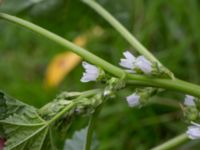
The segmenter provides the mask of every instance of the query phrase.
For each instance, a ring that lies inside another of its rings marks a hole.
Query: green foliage
[[[5,105],[1,108],[6,111],[0,114],[1,117],[0,124],[2,127],[2,131],[5,135],[6,141],[6,145],[5,150],[13,150],[11,149],[20,150],[40,150],[44,148],[48,148],[44,145],[45,140],[47,137],[49,130],[49,126],[45,120],[44,120],[38,115],[37,111],[38,110],[33,107],[25,104],[19,101],[9,97],[3,93],[1,91],[0,96],[1,94],[1,100],[4,104]],[[52,146],[50,146],[49,148],[50,150]]]
[[[83,93],[79,92],[65,92],[60,95],[53,101],[47,104],[39,110],[29,105],[23,103],[19,101],[8,96],[2,92],[0,92],[0,107],[2,111],[0,115],[1,120],[0,121],[0,131],[1,135],[0,136],[6,139],[6,143],[5,150],[37,150],[50,149],[54,150],[57,149],[54,142],[56,137],[68,128],[71,122],[70,118],[74,117],[78,114],[83,114],[85,115],[93,113],[95,108],[100,105],[102,101],[100,103],[101,96],[95,94],[100,90],[91,90]],[[60,141],[63,138],[60,136]]]
[[[55,6],[58,2],[55,0],[51,0],[47,1],[43,0],[18,0],[17,3],[18,5],[15,4],[16,1],[14,0],[10,0],[3,2],[3,4],[0,9],[1,11],[11,13],[17,14],[15,13],[21,13],[26,11],[30,11],[30,10],[32,11],[39,10],[39,12],[44,11],[48,11],[51,7]]]
[[[199,20],[200,8],[199,1],[195,0],[188,1],[176,0],[171,1],[149,0],[97,0],[124,25],[151,51],[169,68],[180,78],[197,83],[200,83],[199,73],[200,74],[200,45],[199,38],[200,32],[199,28],[200,18]],[[46,66],[53,56],[62,51],[66,50],[49,41],[17,27],[4,22],[0,20],[0,88],[29,104],[39,107],[43,105],[54,98],[55,94],[61,91],[76,89],[83,90],[97,87],[93,84],[82,84],[79,82],[83,68],[78,67],[66,77],[65,81],[56,89],[48,91],[43,88],[42,84]],[[182,116],[180,113],[179,103],[183,96],[172,92],[158,95],[152,99],[155,103],[141,109],[132,109],[128,108],[124,97],[133,92],[134,88],[118,92],[116,99],[107,103],[100,116],[99,123],[96,129],[97,133],[101,142],[100,146],[100,150],[114,149],[117,150],[125,149],[129,150],[136,149],[136,150],[147,149],[172,137],[182,132],[187,128],[180,119]],[[76,36],[97,25],[101,26],[104,30],[104,34],[99,38],[93,39],[87,44],[87,48],[99,56],[114,64],[118,65],[123,50],[128,49],[134,51],[121,37],[117,32],[108,25],[105,21],[86,6],[79,1],[73,0],[66,0],[62,5],[52,4],[52,6],[47,4],[50,0],[41,3],[46,6],[40,4],[20,12],[20,16],[36,23],[62,36],[72,40]],[[199,145],[198,141],[187,144],[187,145],[181,149],[198,149]],[[19,0],[13,0],[14,7],[8,11],[13,14],[17,7],[22,7]],[[74,120],[74,126],[70,132],[76,131],[76,126],[80,126],[82,119],[78,121]],[[2,10],[5,4],[12,0],[5,0],[1,4]],[[0,112],[4,111],[0,100]],[[67,136],[69,135],[63,132]]]

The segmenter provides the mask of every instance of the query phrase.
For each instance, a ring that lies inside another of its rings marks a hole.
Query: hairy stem
[[[80,47],[65,39],[49,31],[30,22],[24,20],[17,17],[2,13],[0,13],[0,18],[2,18],[9,21],[17,24],[33,31],[34,32],[38,33],[43,36],[63,46],[64,47],[68,48],[72,51],[76,53],[88,61],[100,67],[113,75],[118,77],[122,77],[126,74],[125,71],[115,66],[95,55],[85,49]],[[153,86],[158,87],[166,89],[179,91],[185,93],[195,96],[200,97],[200,86],[177,79],[172,80],[168,79],[162,79],[150,77],[139,75],[128,74],[127,73],[126,78],[131,80],[133,81],[128,83],[131,84],[135,85]]]
[[[171,139],[168,141],[158,146],[151,149],[152,150],[170,150],[175,147],[189,140],[188,139],[188,138],[186,134],[184,134],[186,133],[182,134],[172,139]]]
[[[49,121],[48,122],[47,126],[48,125],[49,125],[54,122],[62,116],[68,111],[73,108],[73,107],[77,105],[76,100],[72,100],[74,101],[70,101],[72,102],[68,105],[61,111],[57,114]],[[82,99],[82,97],[85,97],[95,95],[101,91],[98,89],[94,89],[96,90],[91,90],[83,92],[83,95],[80,96],[76,99],[79,100],[77,99]]]
[[[123,25],[119,22],[107,11],[100,5],[95,1],[93,0],[81,0],[92,8],[99,14],[108,22],[125,38],[130,44],[131,45],[140,53],[150,60],[154,62],[156,62],[160,63],[158,59],[157,59],[136,39]]]

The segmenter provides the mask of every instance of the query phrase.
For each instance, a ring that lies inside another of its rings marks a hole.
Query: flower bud
[[[157,88],[147,87],[149,88],[138,89],[140,88],[136,89],[136,91],[135,92],[126,98],[129,106],[132,107],[145,105],[148,101],[150,97],[154,96],[156,94],[162,90]]]

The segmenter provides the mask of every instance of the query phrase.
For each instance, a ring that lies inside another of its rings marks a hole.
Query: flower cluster
[[[119,65],[129,70],[126,70],[131,73],[138,73],[138,71],[142,71],[145,74],[151,74],[152,70],[153,70],[152,67],[152,63],[143,56],[140,56],[136,57],[128,51],[124,52],[123,54],[125,58],[122,58],[120,61]]]
[[[144,74],[149,75],[157,75],[162,74],[166,74],[163,70],[162,72],[162,67],[156,67],[147,59],[143,56],[140,56],[136,57],[128,51],[127,51],[123,53],[123,54],[125,58],[120,59],[120,61],[119,65],[127,69],[126,71],[130,73]],[[186,133],[190,139],[200,139],[200,124],[193,122],[193,120],[195,120],[200,117],[200,114],[198,109],[197,108],[198,103],[196,98],[190,95],[186,95],[184,100],[185,112],[185,116],[191,121],[191,125],[187,129]],[[160,90],[156,88],[144,88],[142,89],[136,89],[136,91],[132,94],[126,97],[127,102],[130,107],[135,107],[140,106],[146,103],[147,100],[152,96]],[[96,81],[101,79],[101,69],[94,65],[90,64],[86,62],[82,62],[82,64],[85,70],[81,79],[81,82],[85,82]],[[112,90],[117,90],[118,88],[118,84],[121,89],[124,85],[119,82],[122,80],[115,78],[109,78],[106,82],[107,85],[103,93],[104,97],[106,97],[112,95]]]
[[[153,70],[153,66],[151,62],[143,56],[140,56],[136,57],[128,51],[125,51],[123,54],[125,58],[120,59],[120,61],[119,65],[125,68],[126,68],[129,73],[136,73],[141,74],[139,73],[147,74],[147,75],[151,74]],[[96,81],[101,78],[101,70],[97,66],[90,64],[86,62],[82,62],[82,64],[85,70],[81,79],[81,82],[85,82]],[[136,92],[126,98],[127,101],[129,106],[132,107],[138,106],[145,100],[143,99],[148,99],[151,95],[152,91],[150,90],[151,91],[150,93],[148,88],[148,90],[145,89],[144,91],[142,88],[142,92]],[[110,78],[106,83],[109,85],[105,88],[104,94],[105,96],[113,94],[111,89],[115,90],[119,88],[114,87],[117,85],[124,85],[120,83],[120,79],[118,82],[118,80],[114,81],[118,83],[112,83],[114,78]],[[119,86],[122,87],[124,86]]]
[[[123,53],[123,54],[125,58],[122,58],[120,61],[119,65],[129,70],[126,70],[131,73],[141,73],[141,72],[145,74],[151,74],[153,70],[152,63],[147,59],[143,56],[140,56],[136,57],[128,51],[127,51]],[[100,69],[96,66],[88,63],[84,61],[83,63],[82,61],[82,66],[84,67],[85,71],[83,74],[83,77],[81,78],[81,82],[86,82],[95,81],[99,78],[100,74]]]

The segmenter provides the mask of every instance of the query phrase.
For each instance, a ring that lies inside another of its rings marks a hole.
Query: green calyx
[[[167,67],[162,66],[156,62],[153,62],[152,65],[152,73],[151,74],[152,76],[166,79],[175,79],[174,75],[171,71],[166,68]]]
[[[124,80],[125,79],[121,79],[113,77],[111,78],[108,80],[107,79],[106,85],[107,85],[104,89],[104,93],[102,94],[106,97],[111,98],[115,97],[115,92],[125,87],[126,83]]]
[[[136,94],[140,96],[140,101],[141,105],[144,105],[148,103],[150,98],[162,91],[163,91],[163,89],[148,87],[146,88],[137,88],[135,92]]]
[[[195,121],[199,119],[200,119],[199,116],[199,111],[195,106],[192,106],[184,108],[183,113],[186,120],[186,121],[190,123],[191,121]]]

